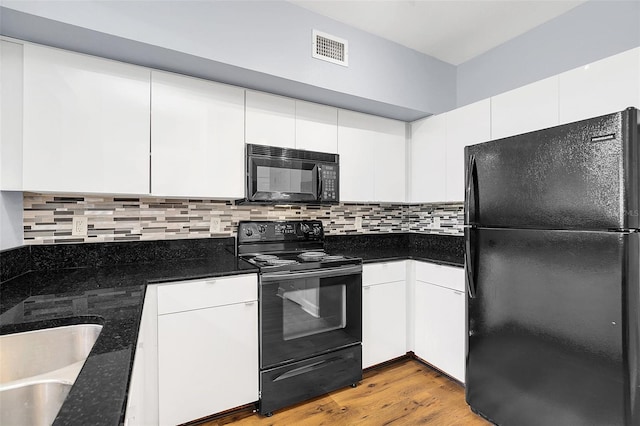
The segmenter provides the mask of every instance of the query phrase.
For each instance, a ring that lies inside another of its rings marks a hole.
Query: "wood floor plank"
[[[412,359],[405,359],[398,362],[365,372],[363,380],[357,388],[345,388],[300,404],[274,412],[273,417],[264,417],[248,411],[233,414],[204,423],[203,426],[219,426],[231,424],[235,426],[334,426],[338,425],[369,426],[392,426],[415,425],[450,426],[488,426],[492,424],[473,413],[466,404],[464,397],[464,388],[458,383],[417,361]]]

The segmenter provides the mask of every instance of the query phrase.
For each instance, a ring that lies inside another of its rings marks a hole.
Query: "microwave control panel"
[[[318,167],[318,172],[320,175],[321,187],[319,192],[321,201],[338,201],[338,167],[335,165],[323,164]]]

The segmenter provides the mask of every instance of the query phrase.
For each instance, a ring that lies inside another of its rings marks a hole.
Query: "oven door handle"
[[[275,272],[262,274],[260,282],[265,283],[286,280],[313,278],[322,278],[333,277],[357,274],[362,272],[362,265],[353,266],[334,268],[329,268],[318,270],[299,272]]]

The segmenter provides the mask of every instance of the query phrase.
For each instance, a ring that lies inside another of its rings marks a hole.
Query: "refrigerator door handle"
[[[465,203],[464,207],[465,215],[465,224],[470,225],[475,224],[475,190],[474,193],[474,207],[473,205],[474,213],[472,217],[470,210],[471,206],[471,194],[474,187],[475,180],[474,179],[473,173],[475,169],[475,155],[473,154],[469,156],[469,161],[467,166],[466,183]]]
[[[465,248],[465,270],[466,274],[467,290],[470,298],[475,298],[476,292],[475,282],[474,277],[474,270],[472,261],[473,257],[471,237],[472,229],[470,228],[464,228]]]

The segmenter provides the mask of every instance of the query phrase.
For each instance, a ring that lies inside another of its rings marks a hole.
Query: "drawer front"
[[[459,291],[465,291],[465,284],[464,269],[456,267],[441,265],[431,263],[416,261],[416,280],[437,285]]]
[[[184,281],[158,286],[157,292],[158,302],[158,315],[212,307],[257,300],[258,285],[257,280],[257,274],[228,277],[218,277],[200,280]]]
[[[363,286],[367,286],[377,284],[399,281],[406,281],[406,261],[398,261],[396,262],[389,262],[363,265]]]

